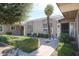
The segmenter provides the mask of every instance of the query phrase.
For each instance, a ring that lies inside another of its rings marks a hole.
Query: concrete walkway
[[[55,56],[56,56],[55,48],[56,49],[58,45],[58,39],[55,38],[50,40],[48,39],[46,39],[40,38],[40,43],[41,47],[40,45],[41,50],[43,50],[42,55],[43,54],[46,56],[50,56],[48,55]],[[47,42],[48,41],[50,42]],[[42,48],[42,46],[43,46],[43,47]],[[43,48],[44,48],[45,49],[43,49]]]
[[[55,50],[55,49],[49,46],[43,45],[41,45],[40,48],[30,54],[32,56],[50,56]]]
[[[26,53],[20,50],[18,50],[19,52],[18,51],[18,56],[54,56],[55,55],[54,51],[55,53],[55,49],[56,49],[58,44],[58,40],[56,39],[52,40],[54,39],[50,40],[42,38],[38,38],[40,43],[40,47],[36,50],[31,53]],[[14,54],[9,54],[7,55],[10,56],[15,56],[14,53],[15,55],[16,51],[17,50],[13,50],[13,52]],[[9,48],[11,48],[7,46],[3,48],[1,46],[0,48],[0,53],[1,51],[1,50],[7,48],[5,49]]]

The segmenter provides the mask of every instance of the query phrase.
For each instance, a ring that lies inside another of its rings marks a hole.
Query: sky
[[[56,4],[57,3],[33,3],[32,11],[29,13],[29,17],[27,21],[30,20],[32,20],[40,18],[46,17],[45,12],[44,14],[44,10],[47,5],[47,4],[51,4],[54,8],[54,10],[51,16],[55,16],[58,15],[62,16],[62,14]]]

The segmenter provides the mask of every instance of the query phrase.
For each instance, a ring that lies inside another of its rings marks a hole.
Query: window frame
[[[4,31],[3,26],[4,25],[0,25],[2,27],[2,31],[0,31],[0,33]]]
[[[47,23],[44,23],[43,26],[43,30],[44,32],[48,32],[48,26]],[[52,33],[51,27],[52,29],[52,23],[50,23],[50,26],[51,28],[50,29]],[[46,24],[47,26],[45,26]],[[45,31],[46,29],[47,31]]]

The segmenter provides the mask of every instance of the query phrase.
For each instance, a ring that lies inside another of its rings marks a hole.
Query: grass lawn
[[[29,53],[30,52],[31,52],[36,49],[38,48],[38,39],[35,39],[34,37],[34,39],[30,37],[22,36],[17,36],[5,35],[0,35],[0,42],[3,42],[13,46],[16,48],[19,48],[24,51]]]

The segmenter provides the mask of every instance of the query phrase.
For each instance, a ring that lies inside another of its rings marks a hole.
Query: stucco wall
[[[20,25],[14,25],[15,29],[10,31],[12,32],[12,35],[22,35],[23,30],[24,31],[22,26]]]
[[[15,29],[14,30],[10,29],[12,28],[10,27],[14,25],[2,25],[1,24],[2,28],[2,32],[1,30],[0,34],[3,34],[7,32],[12,32],[12,35],[20,35],[22,33],[20,32],[24,30],[21,30],[21,26],[17,26],[15,25],[14,24]]]
[[[5,32],[10,32],[11,31],[10,26],[11,25],[1,25],[2,27],[2,32],[0,32],[0,34],[7,33]]]
[[[47,34],[48,32],[43,31],[43,24],[47,24],[47,20],[45,19],[41,20],[38,20],[34,21],[36,20],[28,22],[24,25],[24,35],[28,35],[26,34],[30,32],[28,32],[28,26],[27,28],[28,24],[32,24],[33,28],[33,33],[38,33],[36,34],[40,33],[43,34]],[[52,33],[55,34],[57,34],[57,20],[53,19],[50,19],[50,23],[52,23],[53,31]]]
[[[43,30],[42,21],[34,21],[33,24],[33,33],[43,33]]]

